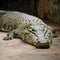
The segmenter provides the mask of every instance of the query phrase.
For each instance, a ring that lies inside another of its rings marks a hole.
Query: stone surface
[[[4,41],[3,38],[5,37],[7,33],[1,32],[0,33],[0,60],[60,60],[60,26],[52,24],[54,25],[51,24],[53,23],[49,24],[48,22],[46,22],[57,30],[57,33],[58,37],[54,38],[53,39],[53,43],[49,49],[37,49],[34,47],[21,41],[20,39],[16,38],[13,39],[8,41]]]

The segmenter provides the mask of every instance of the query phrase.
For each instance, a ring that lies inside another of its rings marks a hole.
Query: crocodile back
[[[39,18],[29,15],[25,13],[18,12],[14,11],[12,12],[11,10],[11,12],[4,14],[1,18],[1,19],[3,22],[2,26],[0,27],[4,28],[0,30],[9,30],[9,31],[15,28],[18,28],[23,27],[27,25],[40,25],[41,21],[42,22]]]

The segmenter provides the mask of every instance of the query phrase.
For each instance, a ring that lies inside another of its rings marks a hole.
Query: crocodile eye
[[[37,31],[34,29],[32,29],[32,31]]]

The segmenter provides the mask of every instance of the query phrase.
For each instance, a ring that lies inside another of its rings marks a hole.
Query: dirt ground
[[[55,24],[51,24],[47,23],[57,30],[57,33],[58,37],[57,38],[53,38],[53,43],[49,49],[37,49],[34,47],[21,41],[20,39],[15,38],[11,40],[7,41],[4,41],[3,39],[6,35],[8,33],[0,32],[0,60],[60,60],[60,26]]]

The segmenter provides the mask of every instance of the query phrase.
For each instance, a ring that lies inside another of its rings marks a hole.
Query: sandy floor
[[[52,48],[46,49],[37,49],[34,47],[23,42],[19,39],[15,38],[13,39],[8,41],[4,41],[3,39],[6,35],[8,33],[0,32],[0,60],[60,60],[60,32],[57,31],[58,37],[57,38],[53,38],[53,43],[51,47]],[[57,26],[55,26],[57,30],[57,27],[59,31],[59,27]]]

